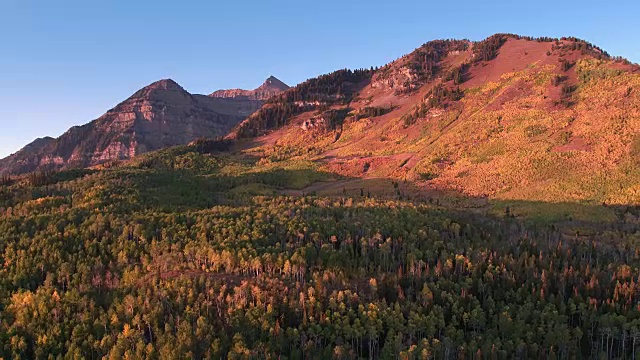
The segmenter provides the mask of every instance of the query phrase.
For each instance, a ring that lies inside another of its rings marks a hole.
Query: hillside
[[[552,39],[535,39],[499,34],[477,43],[451,40],[430,42],[381,69],[350,72],[340,71],[308,81],[272,99],[261,109],[236,127],[229,138],[241,138],[245,151],[275,162],[302,159],[314,161],[325,171],[357,179],[391,179],[415,183],[420,193],[432,191],[453,191],[466,197],[517,200],[585,202],[596,204],[639,204],[640,198],[638,158],[640,154],[640,73],[638,66],[610,56],[595,46],[574,38]],[[332,189],[329,185],[323,189],[325,194],[341,192],[344,184]]]
[[[0,161],[0,175],[13,174],[73,168],[82,168],[130,158],[146,152],[188,143],[199,138],[213,137],[225,135],[230,129],[256,110],[263,104],[265,97],[277,94],[285,85],[271,76],[264,84],[255,91],[255,96],[251,97],[235,94],[219,97],[190,94],[174,81],[169,79],[158,81],[143,88],[99,118],[84,125],[73,127],[56,139],[50,138],[37,139],[16,153]]]

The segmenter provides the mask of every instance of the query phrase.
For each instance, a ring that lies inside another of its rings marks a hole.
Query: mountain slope
[[[0,161],[0,174],[17,174],[39,170],[48,170],[78,167],[86,167],[114,160],[128,159],[138,154],[167,147],[189,143],[197,138],[221,136],[227,133],[233,126],[253,112],[262,104],[262,100],[232,97],[221,98],[190,94],[172,80],[167,79],[156,82],[140,90],[99,118],[85,125],[73,127],[57,139],[48,138],[36,140],[16,153]],[[269,87],[271,77],[263,86],[266,91],[277,92],[278,85]]]
[[[436,41],[425,44],[414,52],[364,77],[352,93],[343,89],[351,84],[343,78],[334,79],[333,87],[309,87],[324,78],[313,79],[276,97],[234,129],[231,138],[261,136],[244,147],[268,161],[314,160],[323,170],[355,178],[387,178],[414,182],[424,189],[448,190],[474,197],[508,200],[571,201],[619,204],[640,203],[640,171],[638,167],[640,151],[640,73],[637,66],[610,56],[595,46],[574,38],[552,39],[533,39],[499,33],[481,42],[457,41]],[[332,190],[342,191],[344,183]],[[251,148],[252,143],[263,146]]]

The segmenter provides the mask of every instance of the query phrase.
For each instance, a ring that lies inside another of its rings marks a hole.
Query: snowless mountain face
[[[593,45],[575,38],[531,38],[508,34],[497,34],[482,41],[438,40],[426,43],[414,51],[379,69],[341,70],[309,80],[281,93],[233,129],[227,138],[258,145],[253,156],[282,161],[311,160],[325,173],[336,173],[354,181],[384,179],[413,182],[433,191],[452,191],[479,199],[490,198],[525,201],[592,201],[598,204],[627,204],[640,202],[640,67],[623,59],[615,58]],[[347,184],[340,184],[337,193]]]
[[[273,77],[257,89],[220,91],[207,96],[189,94],[172,81],[166,80],[150,85],[90,124],[71,129],[59,139],[41,139],[0,163],[0,169],[12,173],[93,165],[113,159],[125,159],[143,152],[186,143],[198,137],[222,135],[242,143],[242,151],[267,162],[303,160],[314,164],[318,170],[356,181],[382,179],[411,182],[428,191],[454,192],[479,200],[490,198],[508,201],[559,202],[589,202],[595,204],[637,204],[640,200],[640,68],[623,59],[615,58],[593,45],[575,38],[532,38],[509,34],[496,34],[482,41],[436,40],[424,44],[412,52],[378,69],[341,70],[311,79],[290,89]],[[343,181],[335,190],[341,192],[346,185]]]
[[[36,140],[14,154],[0,161],[0,175],[18,174],[40,170],[53,170],[92,166],[115,160],[128,159],[138,154],[167,147],[186,144],[198,138],[215,137],[227,134],[232,128],[262,105],[265,98],[278,93],[287,86],[271,76],[262,86],[246,95],[210,96],[190,94],[174,81],[169,79],[158,81],[143,88],[99,118],[84,125],[73,127],[57,139],[48,137]]]

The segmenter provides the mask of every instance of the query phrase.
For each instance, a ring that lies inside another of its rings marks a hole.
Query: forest
[[[163,359],[522,359],[534,358],[565,359],[593,358],[630,359],[640,354],[640,233],[635,225],[622,222],[570,225],[528,221],[513,216],[507,207],[501,215],[491,215],[453,209],[431,203],[379,196],[369,190],[340,196],[286,195],[284,189],[300,189],[331,177],[304,162],[262,166],[257,158],[218,152],[231,146],[226,140],[218,139],[152,153],[124,164],[116,163],[102,169],[50,172],[1,179],[0,194],[0,358]],[[441,89],[433,93],[438,102],[455,96]]]
[[[365,85],[374,73],[375,69],[358,69],[354,70],[346,69],[340,70],[308,80],[270,99],[265,106],[261,108],[247,119],[236,127],[235,131],[239,138],[255,136],[265,131],[279,128],[287,124],[291,117],[304,112],[328,107],[332,105],[346,105],[351,101],[355,93]]]
[[[447,87],[439,84],[427,92],[422,101],[409,112],[401,117],[405,127],[407,127],[413,124],[419,119],[425,117],[431,109],[438,108],[444,108],[461,99],[464,94],[459,87],[453,88]]]

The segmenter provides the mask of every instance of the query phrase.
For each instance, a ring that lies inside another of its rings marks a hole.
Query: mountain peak
[[[168,98],[190,98],[191,96],[183,87],[173,80],[168,78],[156,81],[142,88],[132,95],[129,99],[157,99],[168,100]]]
[[[277,78],[273,76],[269,76],[261,86],[256,89],[257,90],[263,90],[270,89],[279,91],[283,91],[289,89],[289,86]]]
[[[263,101],[284,91],[290,88],[290,87],[280,80],[273,76],[269,76],[261,86],[253,90],[234,89],[224,90],[218,90],[209,95],[210,97],[217,98],[233,98],[238,99],[242,98],[246,99]]]
[[[198,138],[205,137],[217,137],[225,134],[255,109],[251,107],[229,106],[201,95],[192,95],[171,79],[162,79],[145,86],[98,118],[84,125],[73,127],[56,139],[49,137],[37,139],[16,153],[4,159],[0,159],[0,176],[7,174],[20,174],[40,170],[56,170],[69,168],[93,166],[114,160],[128,159],[138,154],[167,147],[187,144]]]
[[[152,83],[142,89],[153,90],[165,90],[174,91],[176,90],[181,91],[185,91],[178,83],[173,80],[169,78],[165,79],[162,79]]]

